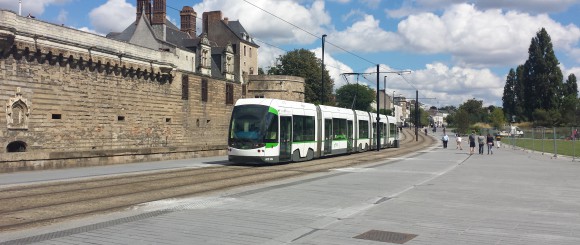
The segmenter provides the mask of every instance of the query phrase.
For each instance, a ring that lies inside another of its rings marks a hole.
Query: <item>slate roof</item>
[[[164,41],[162,36],[161,30],[157,30],[150,24],[149,20],[143,14],[140,19],[135,21],[130,25],[122,32],[111,32],[105,37],[109,38],[123,41],[128,42],[132,39],[137,35],[142,35],[142,33],[136,33],[138,25],[146,25],[148,30],[149,30],[159,42],[165,42],[172,44],[180,48],[192,47],[192,42],[188,41],[193,37],[190,37],[188,33],[179,31],[181,30],[167,19],[166,22],[166,40]]]
[[[246,35],[250,35],[248,33],[239,21],[228,21],[227,27],[241,40],[243,40],[256,46],[257,47],[259,47],[259,45],[255,43],[253,39],[251,38],[248,40],[243,37],[242,33],[246,33]]]

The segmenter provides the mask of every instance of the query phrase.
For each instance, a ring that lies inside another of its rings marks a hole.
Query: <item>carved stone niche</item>
[[[22,97],[22,93],[20,87],[18,87],[16,93],[14,97],[10,98],[6,104],[6,108],[7,128],[13,130],[28,130],[28,123],[31,110],[31,106],[27,99]]]

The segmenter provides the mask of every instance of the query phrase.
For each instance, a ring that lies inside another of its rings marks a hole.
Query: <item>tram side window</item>
[[[391,137],[393,137],[397,134],[396,133],[397,128],[395,124],[391,123],[390,125],[389,123],[390,128],[389,132],[390,132]]]
[[[314,117],[306,116],[293,116],[293,141],[295,142],[306,141],[314,141],[314,137],[315,125]]]
[[[278,118],[277,116],[273,116],[267,131],[265,137],[264,136],[264,141],[268,143],[273,143],[278,141]]]
[[[369,132],[368,130],[369,126],[368,121],[364,120],[359,120],[359,138],[362,139],[368,139],[369,137]]]
[[[339,119],[333,118],[333,139],[336,140],[346,140],[347,138],[347,124],[346,119]]]

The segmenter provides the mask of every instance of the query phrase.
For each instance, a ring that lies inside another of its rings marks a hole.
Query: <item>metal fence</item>
[[[580,156],[580,142],[575,142],[580,140],[580,134],[579,127],[554,127],[552,128],[542,127],[523,129],[522,127],[523,135],[515,135],[505,136],[501,138],[502,147],[517,149],[529,150],[533,152],[537,152],[555,158],[559,156],[565,156],[572,157],[573,162]]]

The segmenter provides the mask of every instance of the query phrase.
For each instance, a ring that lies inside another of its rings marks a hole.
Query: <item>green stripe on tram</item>
[[[318,141],[293,141],[292,143],[296,144],[309,143],[315,143]]]
[[[265,143],[265,147],[268,148],[273,148],[278,146],[278,143]]]
[[[269,111],[267,111],[276,115],[278,115],[278,110],[274,109],[276,108],[270,107],[269,106]]]

